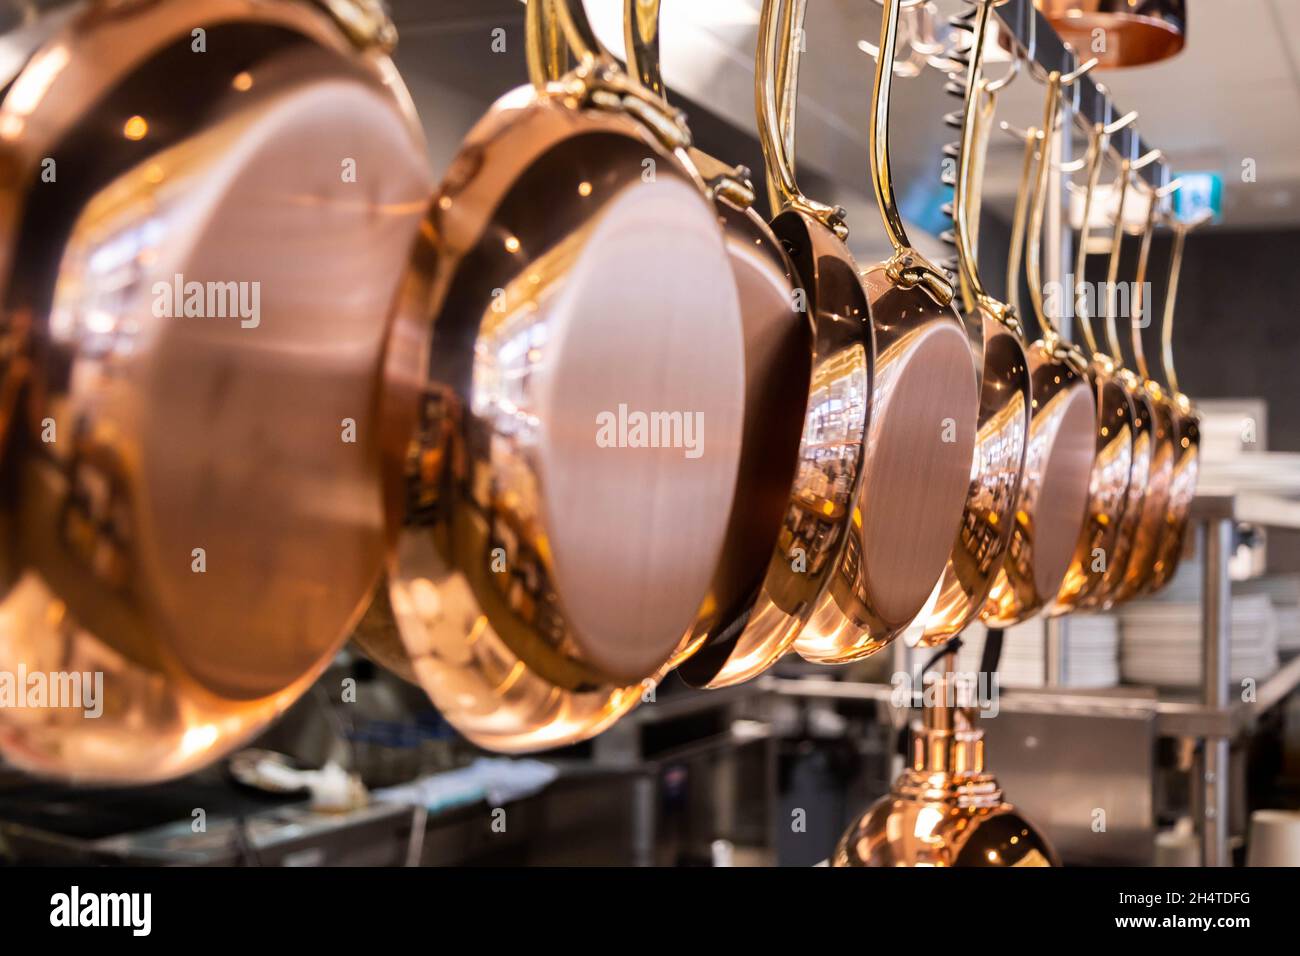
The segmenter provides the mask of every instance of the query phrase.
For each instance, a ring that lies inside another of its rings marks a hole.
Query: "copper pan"
[[[1199,470],[1199,415],[1190,399],[1181,391],[1174,363],[1173,346],[1173,324],[1175,303],[1187,233],[1205,219],[1186,222],[1171,217],[1173,238],[1168,285],[1162,325],[1163,362],[1168,390],[1174,406],[1173,433],[1175,456],[1165,519],[1167,524],[1161,536],[1149,584],[1144,593],[1151,593],[1164,587],[1173,576],[1184,551],[1186,531]]]
[[[426,214],[399,301],[384,387],[389,514],[398,533],[387,594],[414,674],[448,722],[480,746],[511,753],[567,744],[598,733],[639,701],[699,619],[726,538],[742,445],[745,375],[741,311],[725,243],[689,154],[690,138],[681,116],[629,77],[596,41],[579,0],[532,1],[527,8],[530,85],[507,93],[469,133]],[[577,68],[549,82],[567,48],[577,55]]]
[[[961,146],[953,200],[954,233],[964,304],[963,318],[973,354],[980,357],[980,400],[977,439],[963,516],[919,643],[929,645],[941,643],[958,633],[979,615],[1000,569],[1015,521],[1015,506],[1024,464],[1030,417],[1031,387],[1020,323],[1015,311],[986,292],[979,275],[976,250],[979,179],[997,96],[1015,72],[992,83],[982,76],[983,53],[993,2],[982,0],[977,15],[969,62]]]
[[[1109,608],[1118,600],[1146,502],[1157,441],[1156,412],[1141,377],[1123,365],[1123,352],[1117,331],[1118,291],[1118,270],[1124,234],[1123,210],[1130,183],[1137,171],[1160,156],[1159,150],[1154,150],[1136,161],[1126,157],[1121,161],[1120,177],[1107,280],[1106,347],[1115,364],[1115,378],[1127,392],[1132,410],[1132,452],[1130,472],[1123,512],[1111,552],[1107,556],[1106,569],[1096,590],[1079,605],[1091,608]],[[1140,285],[1146,276],[1138,274],[1135,284]],[[1131,140],[1135,148],[1138,141],[1135,135]]]
[[[797,462],[815,466],[815,453],[803,442],[812,365],[812,328],[807,312],[796,307],[794,268],[779,241],[753,207],[754,196],[747,169],[729,167],[693,146],[687,152],[703,176],[722,229],[739,298],[744,331],[745,409],[739,477],[720,562],[701,615],[683,641],[678,673],[689,685],[719,687],[753,678],[785,653],[812,611],[813,601],[796,597],[803,589],[800,557],[809,547],[802,537],[787,530],[804,524],[799,488],[794,482]],[[665,90],[660,73],[658,43],[660,0],[625,0],[625,34],[629,59],[642,86],[663,98]]]
[[[1141,387],[1150,416],[1151,452],[1144,493],[1131,530],[1131,544],[1124,568],[1123,579],[1110,593],[1108,599],[1111,604],[1128,600],[1146,588],[1151,580],[1160,540],[1167,523],[1170,488],[1175,459],[1175,418],[1177,411],[1168,392],[1152,378],[1144,353],[1141,330],[1144,325],[1149,304],[1146,300],[1145,287],[1150,255],[1151,242],[1161,201],[1178,187],[1176,183],[1171,186],[1150,190],[1135,282],[1130,336]]]
[[[0,500],[13,579],[0,605],[0,669],[61,680],[65,691],[102,680],[98,718],[76,705],[0,709],[0,752],[12,764],[38,773],[82,780],[141,782],[178,776],[217,758],[280,714],[323,670],[358,616],[381,568],[384,539],[376,396],[388,313],[428,189],[423,140],[387,51],[392,26],[374,4],[163,0],[80,5],[37,47],[0,102],[0,333],[5,341],[0,374],[13,408]]]
[[[847,550],[817,611],[796,643],[797,652],[814,663],[839,663],[863,658],[886,646],[921,613],[942,574],[959,528],[971,476],[979,408],[976,363],[961,320],[952,303],[954,290],[945,273],[911,248],[894,196],[888,149],[890,91],[899,20],[899,2],[885,0],[869,137],[873,185],[893,257],[862,272],[875,337],[876,361],[863,479],[855,499]]]
[[[1091,355],[1085,372],[1096,402],[1097,421],[1096,444],[1084,523],[1076,540],[1075,550],[1060,589],[1048,611],[1053,617],[1090,604],[1102,588],[1107,575],[1122,574],[1122,564],[1115,559],[1121,549],[1121,526],[1129,499],[1138,432],[1135,426],[1136,411],[1128,389],[1120,377],[1117,358],[1106,353],[1093,328],[1085,272],[1092,203],[1110,137],[1123,124],[1131,123],[1135,116],[1131,114],[1112,124],[1096,123],[1088,131],[1087,181],[1083,209],[1083,223],[1077,246],[1074,275],[1075,315]],[[1106,288],[1113,288],[1118,268],[1118,247],[1111,258]],[[1127,169],[1122,167],[1118,180],[1122,190],[1127,183]],[[1114,296],[1103,296],[1108,313]]]
[[[1041,239],[1048,187],[1052,173],[1051,148],[1042,130],[1055,130],[1061,89],[1086,72],[1087,64],[1066,77],[1055,71],[1048,75],[1043,128],[1030,128],[1025,137],[1025,155],[1008,256],[1007,291],[1011,306],[1017,306],[1022,250],[1032,307],[1042,333],[1027,349],[1031,384],[1031,417],[1023,477],[1018,491],[1012,539],[981,616],[990,627],[1006,627],[1033,617],[1055,597],[1070,563],[1084,515],[1093,461],[1096,429],[1095,400],[1087,382],[1087,359],[1062,337],[1045,306],[1041,266]]]
[[[1101,68],[1105,69],[1145,65],[1173,56],[1184,47],[1186,32],[1186,0],[1035,0],[1035,4],[1065,41],[1076,49],[1097,57]]]

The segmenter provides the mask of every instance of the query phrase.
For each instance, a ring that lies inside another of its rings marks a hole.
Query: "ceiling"
[[[1188,0],[1188,44],[1178,56],[1154,66],[1098,74],[1121,109],[1139,110],[1142,138],[1165,152],[1175,171],[1219,171],[1225,183],[1223,230],[1300,226],[1300,4],[1286,0]],[[392,0],[402,41],[397,60],[415,96],[431,138],[431,158],[436,170],[445,169],[459,139],[494,97],[525,80],[522,50],[522,4],[516,0]],[[816,196],[848,207],[851,226],[870,240],[881,233],[869,188],[866,135],[874,61],[858,47],[859,40],[878,40],[881,9],[866,0],[810,0],[799,106],[799,158],[831,195]],[[664,76],[678,98],[704,106],[743,133],[754,134],[753,56],[760,0],[665,0],[661,40]],[[928,68],[917,77],[896,81],[892,125],[894,168],[905,216],[932,233],[944,225],[938,209],[947,195],[938,180],[942,143],[953,136],[940,119],[959,102],[943,92],[944,76]],[[984,192],[995,213],[1013,201],[1020,149],[1010,138],[994,142]],[[1003,96],[998,116],[1020,126],[1034,123],[1041,111],[1041,88],[1024,74]],[[601,39],[621,57],[621,0],[587,0],[587,10]],[[491,34],[498,27],[506,29],[507,51],[491,52]],[[1253,159],[1258,181],[1243,182],[1242,162]],[[959,7],[958,0],[937,0],[944,15]]]

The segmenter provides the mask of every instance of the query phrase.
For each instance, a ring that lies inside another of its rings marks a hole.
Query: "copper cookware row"
[[[126,5],[90,0],[36,23],[22,67],[0,84],[0,669],[103,674],[102,718],[64,707],[0,712],[0,754],[28,770],[77,779],[154,780],[183,774],[225,753],[269,722],[318,677],[383,579],[354,637],[368,654],[419,685],[462,734],[486,748],[514,753],[568,744],[599,733],[645,698],[672,668],[697,687],[720,687],[754,677],[792,649],[814,663],[851,662],[881,650],[913,623],[939,644],[979,617],[993,625],[1126,599],[1164,584],[1179,556],[1196,467],[1195,412],[1176,386],[1168,340],[1183,232],[1177,232],[1165,326],[1168,391],[1121,368],[1115,314],[1107,314],[1108,357],[1084,324],[1092,362],[1061,337],[1043,301],[1041,238],[1061,91],[1089,68],[1049,74],[1042,126],[1028,135],[1005,304],[985,291],[976,251],[981,166],[998,90],[981,72],[992,0],[979,3],[954,200],[958,285],[911,246],[896,203],[889,156],[889,106],[901,2],[885,0],[870,123],[871,179],[892,256],[863,270],[848,251],[843,210],[807,198],[796,184],[794,127],[805,0],[763,0],[756,64],[756,113],[775,219],[758,217],[749,173],[700,151],[659,77],[659,0],[625,0],[626,69],[599,44],[580,0],[530,0],[525,13],[529,84],[504,94],[471,131],[431,199],[419,124],[389,58],[393,28],[371,0],[172,0]],[[1168,492],[1132,485],[1134,402],[1152,424],[1150,466]],[[1022,249],[1041,337],[1026,345],[1015,295]],[[1093,130],[1090,193],[1110,129]],[[1117,558],[1099,572],[1086,560],[1097,547]],[[1154,193],[1139,271],[1146,274]],[[1121,157],[1122,188],[1138,163]]]

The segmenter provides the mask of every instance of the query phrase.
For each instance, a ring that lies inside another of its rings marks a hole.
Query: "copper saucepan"
[[[1052,172],[1050,146],[1042,130],[1055,130],[1061,90],[1088,70],[1087,64],[1065,77],[1054,71],[1048,75],[1043,128],[1029,130],[1025,137],[1025,154],[1008,255],[1007,293],[1010,305],[1017,307],[1022,251],[1033,311],[1040,328],[1040,337],[1027,348],[1031,385],[1031,421],[1011,540],[981,616],[990,627],[1006,627],[1034,616],[1056,596],[1068,567],[1083,518],[1092,466],[1096,427],[1095,402],[1086,380],[1087,363],[1080,352],[1063,338],[1045,307],[1041,265],[1041,239],[1048,188]]]
[[[1106,569],[1096,590],[1081,603],[1082,607],[1109,608],[1118,600],[1145,505],[1157,441],[1155,409],[1139,376],[1123,364],[1123,352],[1117,329],[1118,304],[1120,300],[1118,278],[1124,231],[1123,211],[1130,183],[1137,171],[1162,155],[1156,149],[1140,159],[1122,158],[1107,280],[1106,343],[1108,353],[1116,363],[1115,378],[1125,389],[1132,407],[1132,459],[1125,504],[1112,551],[1107,557]],[[1130,137],[1130,144],[1135,150],[1139,141],[1136,135]],[[1138,274],[1134,285],[1140,285],[1145,276]]]
[[[1034,0],[1036,4],[1060,35],[1076,49],[1092,51],[1098,58],[1100,68],[1123,68],[1153,63],[1178,53],[1184,47],[1186,30],[1186,0]]]
[[[1176,411],[1174,418],[1174,435],[1175,459],[1166,514],[1166,527],[1161,537],[1147,594],[1163,588],[1172,577],[1183,554],[1187,526],[1199,470],[1199,415],[1190,399],[1181,391],[1174,362],[1173,347],[1173,324],[1175,303],[1187,233],[1209,217],[1185,222],[1171,216],[1170,222],[1173,238],[1167,293],[1162,324],[1162,353],[1166,380]]]
[[[806,311],[796,308],[794,268],[773,232],[753,208],[754,196],[747,169],[729,167],[692,146],[691,160],[704,177],[722,229],[739,298],[744,331],[745,411],[739,477],[720,563],[703,611],[682,644],[678,674],[690,685],[716,687],[747,680],[768,667],[785,653],[812,611],[813,601],[798,597],[806,585],[800,559],[809,543],[792,530],[806,524],[794,475],[815,473],[817,453],[802,443],[812,369],[812,327]],[[642,85],[662,98],[665,92],[659,65],[659,0],[625,0],[625,32],[629,61]]]
[[[973,354],[980,356],[980,399],[977,438],[963,516],[919,643],[927,645],[942,643],[963,629],[979,615],[1000,568],[1015,520],[1015,506],[1025,459],[1031,400],[1030,379],[1019,319],[1012,309],[986,292],[979,275],[976,249],[979,178],[997,95],[1014,72],[993,84],[982,76],[983,53],[993,1],[981,0],[977,13],[969,61],[961,146],[953,200],[954,235],[963,297],[966,330]]]
[[[735,282],[717,217],[687,152],[691,140],[679,114],[630,78],[597,42],[579,0],[533,1],[527,7],[531,85],[504,95],[468,135],[427,212],[399,302],[384,388],[389,514],[398,531],[387,596],[414,674],[445,717],[472,741],[494,750],[523,751],[570,743],[597,733],[637,703],[700,617],[725,542],[741,453],[745,388],[743,325]],[[557,82],[548,80],[566,43],[579,62]]]
[[[138,782],[178,777],[222,755],[277,716],[321,673],[357,617],[382,565],[384,534],[376,397],[388,314],[429,187],[423,139],[387,52],[393,29],[376,4],[161,0],[149,3],[88,2],[65,12],[5,90],[0,106],[0,331],[5,343],[0,374],[13,408],[0,506],[13,579],[0,605],[0,667],[82,691],[81,700],[0,710],[0,751],[11,764],[39,773],[83,780]]]
[[[1130,124],[1136,115],[1130,114],[1114,124],[1098,123],[1089,129],[1088,171],[1083,210],[1083,221],[1076,252],[1074,283],[1075,314],[1090,353],[1086,374],[1096,402],[1097,420],[1096,443],[1085,517],[1063,583],[1047,613],[1056,616],[1087,605],[1102,586],[1105,577],[1117,564],[1121,523],[1127,506],[1137,438],[1134,404],[1124,383],[1120,380],[1118,360],[1104,352],[1093,328],[1085,272],[1092,203],[1110,136],[1120,123]],[[1108,277],[1108,288],[1113,288],[1112,279],[1117,277],[1118,258],[1112,255],[1112,268],[1117,275]],[[1121,169],[1120,185],[1127,181],[1127,173]]]
[[[814,663],[837,663],[860,659],[885,647],[917,617],[936,588],[960,525],[973,462],[979,406],[976,364],[962,323],[952,303],[953,288],[943,271],[911,248],[894,196],[888,147],[890,92],[898,28],[899,2],[886,0],[876,70],[870,133],[871,178],[893,257],[862,272],[875,334],[876,360],[863,480],[855,500],[847,550],[817,611],[796,643],[797,652]]]

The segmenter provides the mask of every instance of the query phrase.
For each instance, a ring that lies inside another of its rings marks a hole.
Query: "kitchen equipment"
[[[975,221],[983,160],[997,95],[1014,73],[993,83],[982,77],[983,54],[993,2],[980,0],[970,46],[962,138],[952,206],[958,270],[965,307],[964,321],[972,352],[980,358],[980,405],[974,457],[961,524],[955,537],[934,604],[926,617],[920,644],[935,645],[960,632],[980,614],[1000,567],[1015,521],[1015,504],[1025,459],[1031,399],[1030,379],[1019,320],[1014,311],[988,294],[978,274]]]
[[[943,271],[911,247],[894,196],[888,149],[890,92],[899,16],[897,0],[885,0],[869,137],[873,188],[894,256],[862,272],[876,344],[876,364],[871,396],[871,415],[861,486],[853,502],[852,530],[841,564],[819,606],[794,646],[805,659],[819,663],[840,663],[863,658],[888,645],[919,614],[934,590],[960,526],[973,460],[979,405],[975,360],[961,322],[952,304],[953,288]]]
[[[1174,55],[1184,47],[1186,32],[1186,0],[1035,0],[1035,4],[1065,41],[1075,49],[1098,57],[1100,68],[1108,69],[1150,64]]]
[[[1174,418],[1174,434],[1175,460],[1171,479],[1165,531],[1162,535],[1147,594],[1163,588],[1172,578],[1183,553],[1186,530],[1199,470],[1200,427],[1198,414],[1191,400],[1180,390],[1173,356],[1173,326],[1176,297],[1186,237],[1189,231],[1210,218],[1208,211],[1199,218],[1185,222],[1174,217],[1169,220],[1173,235],[1169,277],[1162,326],[1162,354],[1166,380],[1176,411]]]
[[[1007,289],[1010,306],[1018,309],[1019,270],[1023,247],[1032,306],[1040,328],[1040,338],[1027,348],[1032,393],[1030,428],[1011,541],[981,617],[989,627],[1006,627],[1030,618],[1055,598],[1070,562],[1084,513],[1093,459],[1096,423],[1095,402],[1086,380],[1087,363],[1080,352],[1062,337],[1045,308],[1041,270],[1041,235],[1051,166],[1050,147],[1041,130],[1031,129],[1025,137],[1025,153],[1008,257]],[[1064,77],[1056,70],[1047,76],[1044,130],[1054,130],[1062,87],[1070,85],[1090,67],[1087,63]]]
[[[939,670],[924,691],[926,702],[920,719],[912,722],[909,763],[890,791],[849,827],[834,851],[831,866],[911,866],[1016,867],[1060,865],[1047,838],[1012,805],[1006,802],[996,778],[984,768],[984,742],[969,681],[952,672],[955,648],[939,656]]]
[[[1155,424],[1156,412],[1140,377],[1122,364],[1124,357],[1118,334],[1116,317],[1120,298],[1118,281],[1119,263],[1124,234],[1123,211],[1129,184],[1137,171],[1161,156],[1157,149],[1140,158],[1123,157],[1121,164],[1107,281],[1106,347],[1115,364],[1114,376],[1128,394],[1133,413],[1131,421],[1133,439],[1131,466],[1123,513],[1118,525],[1112,552],[1107,555],[1106,568],[1099,586],[1081,605],[1086,607],[1109,608],[1116,603],[1127,572],[1130,557],[1143,512],[1151,478],[1152,464],[1158,438]],[[1132,288],[1139,289],[1145,279],[1139,254],[1139,270]],[[1130,306],[1141,305],[1140,292],[1124,297]],[[1137,136],[1132,136],[1129,143],[1134,150],[1138,144]],[[1140,321],[1140,315],[1135,312],[1129,323]],[[1147,221],[1148,236],[1153,222]]]
[[[796,396],[809,394],[813,357],[812,325],[806,312],[796,308],[794,268],[772,231],[753,208],[754,196],[747,169],[731,168],[692,146],[687,151],[708,184],[706,193],[719,218],[739,296],[744,333],[745,413],[738,481],[720,563],[702,613],[683,643],[678,675],[694,686],[724,686],[754,677],[787,651],[811,612],[814,603],[804,593],[800,556],[806,554],[807,542],[794,530],[805,524],[801,500],[820,476],[817,465],[823,449],[801,439],[811,412]],[[642,86],[663,100],[665,91],[660,72],[658,42],[660,0],[625,0],[625,34],[629,60]]]
[[[1112,593],[1113,603],[1126,601],[1144,590],[1150,581],[1161,535],[1166,523],[1175,454],[1174,406],[1166,390],[1152,378],[1144,353],[1141,330],[1147,320],[1146,311],[1150,308],[1145,289],[1152,237],[1161,201],[1179,187],[1176,182],[1150,191],[1132,302],[1133,310],[1130,332],[1135,361],[1151,416],[1151,454],[1145,489],[1135,526],[1131,532],[1131,544],[1122,579]]]
[[[1300,867],[1300,812],[1292,810],[1262,809],[1252,812],[1250,822],[1250,836],[1247,855],[1247,865],[1253,867]]]
[[[726,245],[689,154],[690,138],[681,116],[628,76],[597,42],[579,0],[533,0],[527,8],[530,85],[510,92],[471,130],[425,216],[399,300],[384,387],[387,502],[397,539],[389,573],[389,601],[414,672],[444,717],[469,739],[489,749],[515,752],[567,744],[598,733],[639,701],[699,618],[726,536],[741,452],[745,377],[741,312]],[[555,82],[567,43],[578,64]]]
[[[1124,384],[1118,379],[1118,362],[1102,350],[1092,324],[1085,269],[1090,228],[1091,206],[1110,135],[1137,117],[1131,113],[1112,124],[1097,122],[1088,130],[1087,181],[1082,225],[1076,252],[1074,286],[1075,313],[1091,356],[1085,373],[1096,403],[1097,425],[1095,452],[1084,521],[1076,540],[1075,549],[1061,587],[1047,612],[1054,617],[1088,605],[1112,567],[1118,565],[1118,574],[1122,575],[1122,564],[1117,561],[1121,524],[1127,506],[1137,438],[1133,402]],[[1113,290],[1118,268],[1118,249],[1112,255],[1106,290]],[[1127,171],[1120,170],[1120,188],[1127,182]],[[1105,294],[1107,312],[1113,304],[1113,295]],[[1118,220],[1117,230],[1122,238],[1122,220]]]
[[[95,0],[62,9],[30,28],[42,33],[5,88],[0,107],[0,375],[11,416],[0,497],[0,549],[10,560],[0,613],[0,668],[52,693],[0,711],[0,750],[7,762],[36,773],[85,781],[142,782],[176,777],[212,761],[264,727],[318,677],[359,615],[381,567],[384,539],[376,395],[388,314],[429,188],[424,145],[408,96],[388,56],[393,29],[377,3],[204,0],[117,3]]]

